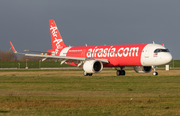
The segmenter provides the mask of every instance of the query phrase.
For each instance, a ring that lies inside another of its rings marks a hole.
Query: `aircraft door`
[[[145,52],[144,56],[145,58],[149,58],[149,54],[150,56],[149,52],[150,54],[150,48],[152,47],[148,46],[144,49],[144,54]]]
[[[82,49],[81,56],[81,57],[86,58],[86,49]]]

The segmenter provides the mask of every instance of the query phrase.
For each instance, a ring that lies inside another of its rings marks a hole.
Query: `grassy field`
[[[71,66],[66,64],[60,65],[60,62],[50,61],[38,62],[40,61],[27,61],[27,66],[30,68],[47,68],[47,67],[51,68],[66,67],[73,67]],[[25,68],[26,66],[26,61],[19,61],[21,62],[15,61],[10,61],[12,62],[7,61],[3,62],[1,60],[0,64],[0,68]]]
[[[152,76],[152,73],[144,74],[138,74],[131,70],[126,70],[127,76],[116,76],[115,70],[105,70],[98,74],[95,74],[91,77],[88,76],[86,77],[83,76],[83,71],[73,71],[67,70],[65,71],[0,71],[0,115],[14,115],[12,116],[21,115],[26,115],[37,116],[41,115],[45,116],[52,115],[75,115],[79,116],[92,115],[96,116],[103,115],[118,115],[135,116],[144,115],[148,116],[157,115],[180,115],[180,70],[169,70],[171,71],[158,70],[159,76]]]
[[[71,66],[66,64],[60,65],[60,62],[50,61],[38,62],[40,61],[27,61],[27,66],[30,68],[49,68],[47,67],[52,68],[67,67],[71,67]],[[10,61],[3,62],[5,61],[0,61],[0,68],[20,68],[24,69],[26,66],[26,61],[22,61],[20,62],[16,61],[8,62]],[[175,60],[173,61],[169,64],[171,68],[172,67],[180,67],[180,60]],[[159,66],[162,67],[166,67],[164,66]]]

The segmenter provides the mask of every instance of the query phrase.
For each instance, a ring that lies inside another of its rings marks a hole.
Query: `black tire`
[[[94,74],[92,73],[88,73],[88,76],[92,76]]]
[[[124,75],[126,74],[124,69],[123,71],[122,69],[121,74]]]
[[[158,74],[158,72],[153,72],[153,76],[157,76]]]
[[[156,72],[156,77],[158,74],[158,72]]]
[[[84,76],[88,76],[88,72],[87,74],[84,70],[84,74],[83,72]]]
[[[117,73],[117,76],[121,75],[122,71],[121,73],[121,70],[117,70],[116,75]]]

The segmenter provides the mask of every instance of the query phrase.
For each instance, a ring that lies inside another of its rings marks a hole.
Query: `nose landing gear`
[[[158,75],[158,72],[156,72],[156,66],[153,66],[154,70],[153,75],[156,76]]]

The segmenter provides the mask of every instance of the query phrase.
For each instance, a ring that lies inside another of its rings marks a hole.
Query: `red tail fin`
[[[67,47],[64,43],[62,38],[56,25],[54,20],[52,19],[50,19],[49,22],[50,28],[51,38],[52,44],[52,48],[58,50],[56,49],[61,49],[65,47]]]

